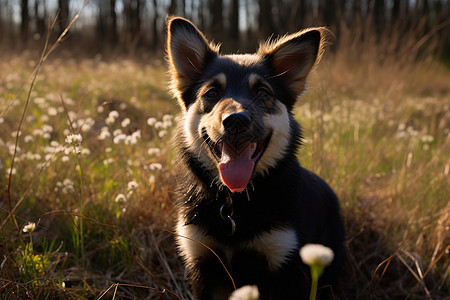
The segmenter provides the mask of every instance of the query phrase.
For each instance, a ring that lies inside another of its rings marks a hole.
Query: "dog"
[[[257,285],[261,299],[303,299],[309,296],[310,272],[299,256],[299,249],[307,243],[319,243],[333,249],[335,257],[333,263],[326,269],[320,285],[328,285],[334,282],[345,257],[344,244],[345,236],[338,200],[331,188],[318,176],[302,167],[296,157],[302,138],[302,129],[293,116],[293,109],[299,95],[304,91],[308,75],[318,62],[322,54],[327,30],[323,28],[311,28],[261,44],[255,54],[221,55],[218,46],[208,41],[192,22],[179,17],[167,17],[167,57],[171,79],[171,90],[181,109],[174,136],[178,159],[178,188],[175,196],[178,215],[176,228],[178,249],[186,267],[195,299],[227,299],[234,289],[246,285]]]

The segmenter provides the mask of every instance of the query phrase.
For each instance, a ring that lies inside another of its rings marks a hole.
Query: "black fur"
[[[302,137],[301,128],[292,115],[292,108],[297,96],[285,84],[283,78],[274,73],[272,57],[265,56],[254,62],[235,62],[233,59],[214,54],[211,50],[205,57],[203,68],[185,89],[179,94],[187,108],[197,101],[205,101],[198,97],[198,90],[205,82],[219,73],[225,74],[228,80],[226,93],[227,97],[248,99],[252,97],[242,83],[244,77],[250,73],[257,74],[266,80],[273,89],[273,98],[282,102],[288,109],[290,132],[290,140],[284,156],[271,168],[263,174],[254,174],[246,192],[232,194],[233,219],[237,229],[231,234],[231,223],[220,216],[220,211],[230,193],[224,185],[217,183],[217,170],[209,170],[198,158],[198,152],[191,149],[185,137],[184,122],[180,122],[174,135],[178,152],[180,176],[176,195],[178,214],[184,225],[195,225],[204,230],[207,236],[213,238],[217,244],[236,249],[236,246],[277,228],[295,228],[299,248],[289,254],[288,261],[276,270],[271,269],[265,256],[256,250],[235,250],[231,258],[226,256],[224,248],[208,244],[222,260],[238,287],[245,285],[257,285],[262,299],[308,299],[310,282],[309,268],[302,263],[298,251],[303,245],[310,243],[322,244],[334,250],[335,258],[331,265],[327,267],[321,279],[321,286],[332,285],[335,281],[345,256],[344,245],[345,236],[337,197],[329,186],[318,176],[300,166],[296,156]],[[196,299],[211,299],[219,290],[228,296],[233,290],[232,281],[216,256],[208,250],[208,255],[203,256],[192,265],[188,265],[189,278]],[[205,103],[203,113],[210,112],[211,107],[220,102],[221,97],[216,101]],[[331,295],[331,287],[322,289],[322,295]],[[310,34],[313,38],[317,39],[317,34]],[[253,101],[251,105],[259,105]]]
[[[245,193],[234,195],[234,219],[237,225],[236,233],[232,236],[228,236],[229,224],[221,219],[219,214],[220,206],[224,203],[227,191],[218,189],[215,185],[209,186],[213,176],[196,162],[196,153],[191,153],[186,149],[179,149],[184,175],[178,183],[178,210],[186,219],[186,224],[196,224],[208,229],[208,234],[225,244],[232,245],[250,239],[259,233],[278,226],[289,226],[298,229],[297,237],[300,242],[300,247],[308,243],[317,243],[330,247],[335,252],[335,260],[326,270],[321,281],[321,286],[332,285],[343,262],[345,254],[344,245],[344,230],[339,211],[338,200],[331,188],[318,176],[300,166],[296,157],[297,149],[301,140],[301,131],[297,121],[292,121],[293,132],[289,152],[277,166],[269,171],[270,176],[253,178],[254,189],[249,187],[249,202]],[[237,254],[233,261],[226,264],[237,286],[258,284],[262,299],[308,299],[310,283],[309,269],[303,264],[297,252],[292,255],[289,262],[281,269],[275,273],[268,271],[265,259],[255,252]],[[210,257],[199,264],[197,269],[189,270],[191,282],[198,299],[210,299],[211,289],[216,289],[220,286],[226,286],[227,290],[232,291],[231,281],[216,257],[211,253]],[[221,249],[213,249],[219,256],[225,257]],[[330,290],[324,289],[325,294],[330,294]]]

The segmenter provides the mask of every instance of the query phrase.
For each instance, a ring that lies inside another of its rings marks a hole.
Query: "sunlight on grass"
[[[2,254],[2,292],[13,292],[25,295],[71,298],[92,298],[100,296],[106,289],[111,296],[113,285],[121,296],[158,298],[158,292],[173,293],[184,300],[192,297],[184,280],[184,271],[177,257],[173,239],[167,231],[172,229],[175,214],[169,194],[176,188],[174,180],[177,169],[169,142],[178,109],[166,90],[166,69],[160,59],[143,63],[124,59],[106,62],[98,58],[77,60],[57,58],[48,62],[38,76],[19,139],[14,168],[10,169],[19,117],[24,105],[23,89],[36,61],[23,54],[0,62],[0,185],[6,187],[10,170],[12,174],[11,197],[14,205],[25,196],[15,213],[20,228],[31,222],[37,223],[34,231],[21,234],[12,222],[6,222],[0,240]],[[438,298],[449,290],[448,254],[444,254],[449,241],[450,157],[450,97],[448,89],[449,71],[419,65],[406,72],[397,70],[395,76],[384,70],[371,70],[370,78],[380,78],[377,85],[360,74],[367,74],[364,66],[345,73],[341,62],[330,58],[318,69],[311,82],[310,90],[301,98],[295,109],[296,117],[304,127],[304,145],[299,154],[300,162],[326,179],[339,196],[347,229],[349,257],[343,276],[349,284],[342,284],[342,295],[367,295],[370,286],[370,294],[379,296],[395,290],[399,279],[407,293],[412,290],[418,298],[430,292]],[[4,187],[0,193],[0,220],[6,220],[9,211]],[[388,257],[393,257],[385,273],[376,273],[377,267]]]

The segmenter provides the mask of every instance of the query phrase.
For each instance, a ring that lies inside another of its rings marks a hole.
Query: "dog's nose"
[[[249,114],[244,112],[239,112],[237,113],[227,114],[223,116],[222,121],[225,131],[229,132],[232,131],[237,130],[238,132],[243,130],[247,130],[250,126],[251,122],[251,118]]]

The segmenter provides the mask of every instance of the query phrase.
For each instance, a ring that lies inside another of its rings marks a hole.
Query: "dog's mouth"
[[[216,142],[213,142],[206,132],[206,129],[203,129],[203,137],[208,145],[211,152],[217,161],[221,179],[224,184],[229,188],[232,193],[241,192],[245,189],[253,173],[256,164],[264,152],[271,138],[271,134],[264,138],[254,141],[249,141],[241,142],[237,144],[220,139]]]

